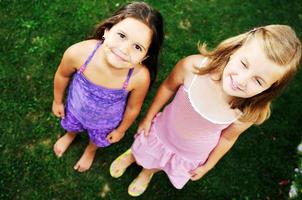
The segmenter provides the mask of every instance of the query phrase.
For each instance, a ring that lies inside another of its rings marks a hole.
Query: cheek
[[[144,57],[145,57],[145,53],[141,53],[136,52],[132,53],[132,57],[131,55],[132,61],[133,63],[137,64],[143,61]]]
[[[238,70],[236,66],[237,65],[232,65],[230,64],[227,69],[228,74],[233,74],[237,72]]]
[[[255,85],[252,83],[251,82],[248,86],[248,90],[252,97],[253,96],[257,95],[265,91],[266,89],[263,88]]]
[[[105,39],[104,43],[108,43],[106,44],[111,45],[118,43],[119,41],[118,37],[117,39],[118,36],[117,35],[109,34],[105,37]]]
[[[230,73],[231,70],[232,72],[232,63],[229,61],[225,66],[223,70],[223,74],[228,75],[226,74]]]
[[[231,71],[229,67],[227,66],[226,66],[223,71],[221,77],[223,81],[227,81],[226,80],[229,76],[231,73]]]
[[[227,73],[236,73],[240,68],[240,63],[237,59],[233,58],[234,59],[229,59],[229,60],[225,67],[225,70],[229,72]]]
[[[105,45],[110,47],[114,46],[114,42],[115,44],[114,40],[113,40],[109,37],[105,39],[104,44]]]

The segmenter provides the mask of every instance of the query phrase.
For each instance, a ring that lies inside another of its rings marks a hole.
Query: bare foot
[[[151,180],[152,177],[154,173],[158,171],[157,169],[143,169],[140,173],[137,178],[133,180],[133,182],[129,185],[128,189],[128,193],[132,196],[138,196],[142,194],[147,189],[148,185]]]
[[[66,150],[72,142],[75,139],[76,135],[75,133],[67,132],[65,135],[58,139],[54,145],[53,149],[57,157],[61,157]]]
[[[89,145],[86,148],[83,154],[80,159],[76,164],[73,168],[79,172],[83,172],[89,170],[91,166],[94,159],[97,148],[97,146],[93,143],[90,141]]]

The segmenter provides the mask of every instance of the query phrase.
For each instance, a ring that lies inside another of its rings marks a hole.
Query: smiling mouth
[[[231,82],[231,88],[236,91],[239,90],[240,91],[244,91],[239,87],[238,86],[234,81],[232,77],[233,76],[230,76]]]
[[[111,52],[117,57],[124,62],[128,62],[128,60],[124,58],[120,55],[119,54],[117,51],[117,50],[112,49]]]

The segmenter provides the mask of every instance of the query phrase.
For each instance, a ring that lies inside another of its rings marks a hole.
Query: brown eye
[[[119,37],[122,39],[124,39],[126,36],[122,33],[118,33]]]
[[[139,45],[135,45],[134,48],[139,51],[142,51],[142,49]]]

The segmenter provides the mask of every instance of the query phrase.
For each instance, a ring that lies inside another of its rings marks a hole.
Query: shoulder
[[[194,74],[198,72],[200,68],[202,63],[205,58],[205,57],[199,54],[195,54],[197,55],[191,55],[182,59],[177,63],[176,67],[181,74],[183,74],[183,78],[186,82],[186,80],[190,80]]]
[[[133,74],[133,75],[135,78],[136,79],[140,81],[150,80],[148,79],[150,79],[150,75],[149,71],[146,66],[142,65],[134,67]]]
[[[177,63],[181,65],[179,66],[186,72],[195,72],[200,68],[202,63],[205,58],[205,57],[199,54],[195,55],[191,55],[182,59]]]
[[[204,66],[201,66],[205,58],[206,59],[206,57],[204,57],[204,56],[200,54],[195,54],[197,55],[191,55],[185,58],[187,61],[189,65],[190,63],[190,67],[195,69],[196,68],[200,68]]]
[[[130,79],[130,86],[133,90],[134,89],[138,87],[141,87],[143,85],[147,87],[149,87],[150,81],[150,74],[148,68],[143,65],[139,65],[134,67],[132,77]]]
[[[72,45],[66,49],[64,53],[63,58],[66,62],[71,63],[75,68],[79,68],[82,65],[93,50],[95,47],[98,41],[99,40],[85,40],[87,41],[82,41],[78,43]]]
[[[91,50],[93,50],[96,45],[98,41],[99,40],[86,40],[74,44],[67,48],[65,52],[64,51],[64,55],[71,56],[80,56],[86,53],[87,52],[91,52]]]

